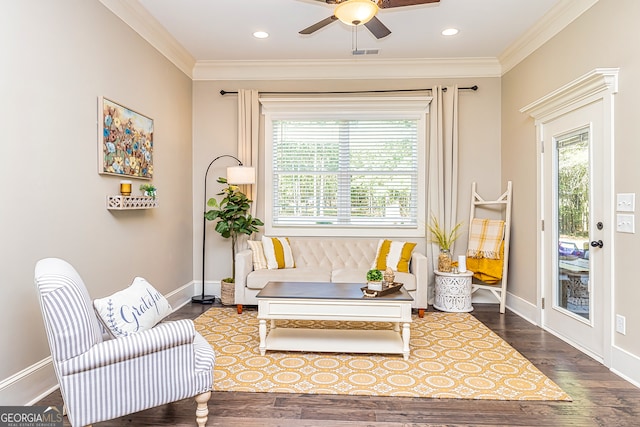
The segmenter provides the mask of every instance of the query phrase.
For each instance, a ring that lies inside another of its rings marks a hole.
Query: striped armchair
[[[55,370],[70,423],[73,427],[88,425],[194,396],[197,403],[196,420],[198,426],[205,426],[208,416],[208,403],[213,383],[214,352],[201,335],[197,333],[191,320],[182,320],[162,323],[151,329],[123,338],[104,340],[99,322],[82,279],[73,267],[62,259],[49,258],[38,261],[35,270],[35,281]]]

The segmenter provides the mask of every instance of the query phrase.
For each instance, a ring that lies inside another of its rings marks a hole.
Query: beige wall
[[[501,195],[500,172],[500,78],[477,78],[471,79],[369,80],[277,81],[194,81],[194,195],[194,251],[202,251],[203,180],[206,167],[214,157],[224,154],[237,155],[237,97],[233,95],[220,96],[220,90],[235,91],[239,89],[256,89],[262,92],[287,91],[330,91],[429,88],[436,84],[466,86],[479,85],[479,91],[461,91],[459,107],[460,123],[460,163],[459,219],[465,223],[465,234],[468,221],[471,183],[477,180],[480,191],[489,199]],[[213,223],[207,223],[206,282],[213,282],[231,275],[230,242],[222,238],[215,232]],[[233,159],[220,159],[211,167],[207,187],[208,197],[213,197],[222,187],[214,181],[219,176],[225,176],[227,166],[235,165]],[[201,276],[201,257],[196,256],[194,263],[194,276],[198,282]],[[263,182],[258,188],[258,218],[264,218],[261,198]],[[466,248],[466,234],[458,243],[458,248]]]
[[[619,92],[615,97],[615,117],[614,168],[614,193],[640,193],[640,145],[637,140],[637,122],[640,94],[640,58],[637,47],[640,37],[637,26],[640,19],[640,2],[633,0],[602,0],[524,61],[502,77],[502,176],[513,176],[515,190],[513,222],[514,234],[511,257],[510,291],[535,305],[536,294],[536,265],[532,257],[536,247],[536,167],[535,132],[533,120],[517,110],[597,67],[620,67]],[[640,236],[633,234],[614,233],[615,242],[605,242],[614,245],[613,313],[626,316],[627,335],[613,333],[614,345],[636,356],[640,356],[640,312],[637,308],[640,297],[635,256],[640,246]]]
[[[92,297],[101,297],[128,286],[136,274],[145,277],[164,294],[191,282],[192,274],[192,112],[192,81],[96,0],[66,0],[46,1],[24,0],[16,2],[3,2],[0,17],[0,99],[2,203],[0,210],[0,325],[0,382],[47,357],[49,353],[33,282],[33,271],[37,260],[46,257],[61,257],[72,263],[84,278]],[[159,209],[111,213],[105,207],[105,196],[117,194],[119,178],[97,174],[97,97],[103,95],[155,119],[154,183],[159,189],[160,205]],[[24,403],[15,395],[8,396],[0,391],[0,404]]]

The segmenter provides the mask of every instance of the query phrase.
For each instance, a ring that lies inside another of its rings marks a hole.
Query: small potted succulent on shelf
[[[372,269],[367,272],[366,276],[367,282],[367,286],[369,290],[382,291],[382,285],[383,275],[381,271],[377,269]]]
[[[152,197],[152,199],[156,199],[156,195],[157,189],[153,184],[150,183],[146,184],[141,184],[139,188],[140,188],[144,195],[148,197]]]

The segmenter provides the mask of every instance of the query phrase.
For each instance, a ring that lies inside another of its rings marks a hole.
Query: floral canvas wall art
[[[149,179],[153,178],[153,136],[154,124],[152,119],[130,109],[106,98],[99,97],[99,119],[101,124],[99,128],[99,173],[133,177],[136,178]]]

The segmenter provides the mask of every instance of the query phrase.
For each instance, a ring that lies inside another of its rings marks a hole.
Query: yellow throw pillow
[[[376,257],[372,267],[381,271],[385,271],[388,267],[397,272],[409,272],[409,265],[412,252],[416,245],[416,243],[400,241],[393,241],[384,239],[379,241]]]
[[[267,263],[268,269],[276,269],[295,268],[295,264],[289,242],[288,238],[270,237],[262,236],[262,245]]]
[[[264,251],[262,242],[260,241],[248,240],[247,242],[251,250],[252,254],[253,269],[256,270],[267,269],[268,267],[267,262]]]

